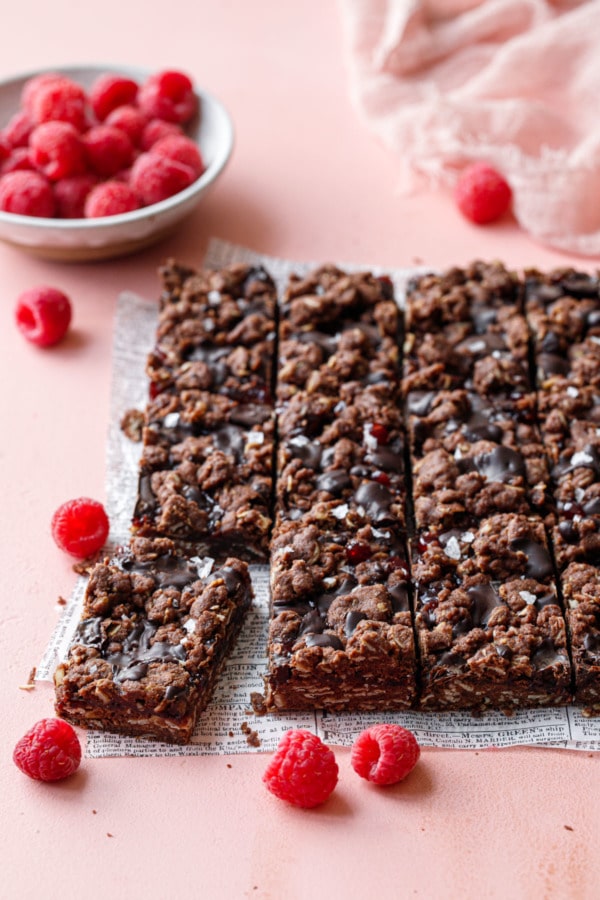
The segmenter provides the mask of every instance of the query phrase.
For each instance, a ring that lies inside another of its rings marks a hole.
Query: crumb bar
[[[270,527],[273,461],[273,409],[265,404],[243,404],[226,397],[195,391],[185,391],[178,394],[162,393],[147,406],[139,475],[138,495],[133,518],[133,532],[142,536],[169,537],[191,546],[196,554],[213,556],[218,559],[231,555],[257,562],[267,560]]]
[[[58,666],[55,675],[56,713],[76,725],[175,743],[189,743],[198,714],[207,706],[221,666],[241,626],[253,595],[247,565],[234,558],[215,568],[211,559],[184,558],[170,540],[134,539],[129,548],[93,567],[87,587],[81,621],[66,662]]]
[[[499,264],[474,263],[466,269],[452,269],[442,275],[425,275],[412,280],[408,285],[406,301],[404,355],[404,395],[416,390],[446,390],[463,387],[485,397],[517,396],[530,390],[528,362],[529,332],[521,310],[521,300],[518,278]]]
[[[276,324],[276,288],[270,276],[263,267],[238,264],[219,270],[193,270],[170,260],[160,270],[162,288],[155,346],[149,356],[147,366],[151,397],[165,390],[176,391],[191,389],[207,391],[247,402],[271,403]]]
[[[276,530],[272,543],[272,603],[268,645],[268,672],[266,678],[266,704],[268,709],[308,709],[312,708],[370,710],[411,708],[416,698],[416,659],[410,605],[410,590],[405,544],[391,529],[378,529],[368,524],[345,529],[318,504],[311,512],[298,521],[286,521]]]
[[[571,696],[571,672],[565,625],[543,523],[540,518],[502,513],[474,524],[469,530],[432,531],[419,535],[413,546],[412,567],[415,595],[415,617],[421,664],[421,709],[446,710],[470,709],[477,713],[491,708],[508,712],[517,708],[566,704]]]

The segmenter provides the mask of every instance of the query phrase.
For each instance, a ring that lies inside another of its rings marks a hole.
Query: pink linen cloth
[[[398,155],[405,175],[422,175],[452,186],[462,168],[471,161],[488,161],[504,174],[513,189],[515,217],[531,237],[563,251],[600,257],[600,0],[402,0],[340,0],[353,99],[365,121]]]

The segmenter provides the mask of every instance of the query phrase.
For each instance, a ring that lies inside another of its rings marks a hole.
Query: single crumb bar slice
[[[566,704],[570,699],[571,670],[567,647],[566,629],[542,521],[537,517],[501,513],[463,530],[432,531],[421,534],[415,544],[412,570],[415,589],[415,616],[421,664],[421,708],[436,710],[470,709],[477,713],[491,708],[508,712],[520,707],[535,707]]]
[[[57,714],[76,725],[181,744],[189,742],[199,713],[209,702],[218,673],[234,641],[253,596],[247,564],[232,558],[216,568],[212,559],[183,558],[169,540],[134,539],[129,548],[93,567],[86,590],[82,618],[66,662],[59,665],[54,676]]]
[[[324,265],[303,277],[291,275],[282,301],[279,332],[278,397],[280,402],[290,398],[298,389],[314,390],[316,378],[323,393],[335,393],[336,384],[357,381],[363,384],[378,383],[397,379],[399,359],[400,331],[400,312],[394,300],[392,282],[386,277],[377,277],[369,272],[347,273],[331,265]]]
[[[341,391],[344,400],[301,391],[294,396],[279,419],[279,433],[277,495],[277,511],[280,518],[297,518],[319,502],[346,504],[353,508],[369,510],[374,524],[395,524],[397,528],[404,528],[406,494],[404,464],[404,432],[399,406],[379,387],[370,387],[361,392],[349,385]]]
[[[404,539],[389,528],[378,529],[368,524],[349,530],[329,531],[319,506],[298,521],[281,523],[272,543],[271,598],[271,619],[268,642],[268,670],[266,678],[266,704],[268,709],[391,710],[412,707],[416,696],[416,659],[410,605],[408,569]]]
[[[195,270],[182,266],[171,260],[160,271],[163,285],[155,346],[148,359],[147,370],[151,383],[151,397],[165,390],[197,389],[217,393],[247,402],[269,402],[271,398],[276,328],[276,291],[274,283],[264,268],[241,264],[218,270]]]
[[[575,679],[575,702],[583,706],[584,715],[600,715],[600,571],[597,567],[583,563],[573,562],[564,571],[561,578]]]
[[[473,517],[482,519],[501,512],[513,512],[527,515],[531,512],[543,512],[550,507],[545,458],[541,453],[537,467],[529,460],[529,469],[523,455],[516,449],[481,439],[452,453],[442,448],[431,451],[413,462],[413,500],[416,525],[420,531],[438,525],[444,528],[459,527]],[[530,472],[536,479],[536,483],[529,483]]]
[[[453,269],[441,275],[426,275],[413,280],[408,287],[406,300],[403,381],[405,393],[415,390],[442,390],[464,387],[484,396],[500,393],[516,395],[529,390],[528,351],[529,334],[526,322],[520,311],[520,299],[517,279],[499,264],[474,263],[467,269]]]
[[[518,399],[506,398],[504,402],[495,402],[493,398],[482,397],[474,392],[460,388],[448,391],[412,391],[406,398],[407,427],[412,459],[418,459],[432,451],[442,449],[454,455],[457,459],[478,441],[486,441],[518,451],[522,455],[527,471],[528,484],[536,484],[539,480],[548,478],[547,466],[544,461],[544,450],[536,420],[536,395],[532,392],[521,395]]]
[[[133,533],[151,537],[163,536],[188,544],[196,554],[212,556],[219,560],[233,554],[252,562],[266,561],[271,523],[271,499],[273,475],[273,410],[267,405],[238,403],[230,398],[197,391],[185,391],[178,394],[161,394],[147,405],[140,470],[138,494],[133,520]]]

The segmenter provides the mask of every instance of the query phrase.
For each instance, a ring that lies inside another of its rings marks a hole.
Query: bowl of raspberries
[[[29,73],[0,83],[0,240],[39,256],[64,261],[81,261],[116,257],[143,249],[171,234],[222,172],[233,148],[233,127],[227,111],[215,97],[196,88],[188,74],[178,70],[151,71],[109,66],[86,66]]]

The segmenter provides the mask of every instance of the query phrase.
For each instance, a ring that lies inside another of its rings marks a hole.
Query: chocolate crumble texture
[[[270,561],[270,613],[264,694],[250,698],[255,714],[297,709],[362,710],[502,710],[578,703],[588,715],[600,714],[600,297],[598,276],[571,270],[510,272],[501,262],[477,262],[411,279],[402,312],[390,277],[325,265],[290,279],[279,297],[273,279],[263,267],[238,264],[222,270],[195,270],[170,260],[162,268],[156,343],[148,359],[149,400],[142,416],[127,416],[123,426],[143,443],[130,544],[91,567],[82,620],[68,659],[56,672],[56,711],[77,724],[182,743],[188,741],[252,600],[248,563]],[[244,722],[249,743],[258,735]]]

